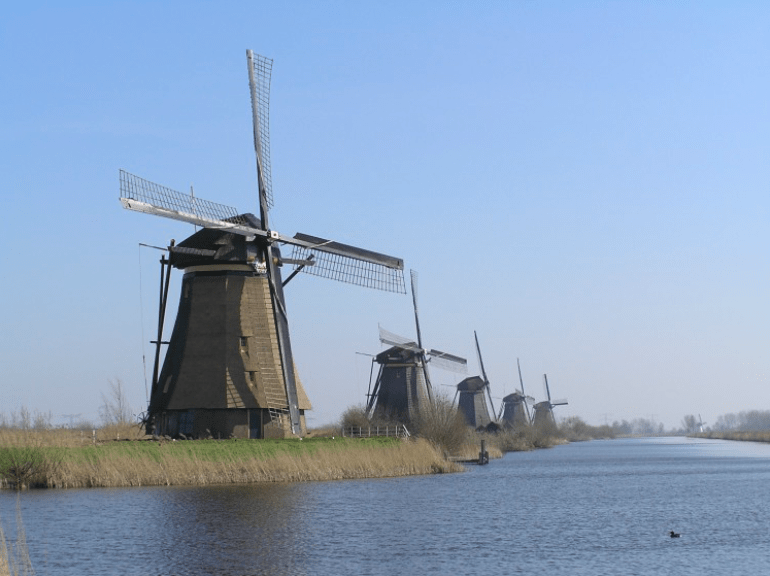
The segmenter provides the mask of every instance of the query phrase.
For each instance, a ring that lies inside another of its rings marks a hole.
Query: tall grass
[[[459,467],[447,461],[425,440],[402,441],[393,439],[319,439],[303,440],[221,440],[114,442],[78,447],[43,448],[45,456],[55,460],[57,465],[48,469],[46,474],[28,485],[66,488],[165,485],[198,485],[234,483],[303,481],[399,476],[460,471]],[[7,477],[2,481],[7,488],[12,486],[12,480]]]
[[[697,438],[716,439],[739,441],[770,442],[770,431],[739,431],[733,430],[731,431],[711,431],[700,433],[696,433],[689,435]]]

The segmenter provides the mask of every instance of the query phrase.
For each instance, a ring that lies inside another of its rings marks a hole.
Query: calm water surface
[[[465,474],[395,479],[256,486],[66,490],[23,492],[20,502],[32,562],[38,575],[303,575],[486,574],[645,575],[762,574],[770,572],[770,445],[672,438],[601,441],[574,444],[527,453],[513,453],[484,467],[471,466]],[[0,492],[0,519],[8,537],[15,536],[16,494]],[[668,530],[682,532],[681,539],[669,539]]]

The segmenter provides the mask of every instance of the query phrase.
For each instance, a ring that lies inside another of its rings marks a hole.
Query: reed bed
[[[480,443],[467,443],[462,445],[459,449],[452,453],[451,458],[456,461],[465,462],[471,462],[479,460],[480,448]],[[490,459],[497,459],[502,458],[503,454],[499,447],[485,443],[485,451],[487,452]]]
[[[461,471],[461,467],[448,461],[426,441],[418,439],[406,442],[392,439],[320,439],[260,440],[134,441],[111,442],[81,447],[45,447],[35,448],[51,463],[40,473],[30,477],[26,485],[57,488],[198,485],[267,482],[283,482],[388,477]],[[25,482],[5,479],[5,487],[18,486]],[[3,456],[12,453],[13,448],[1,448],[0,453],[0,469]]]
[[[692,437],[711,439],[718,439],[740,441],[765,442],[770,442],[770,431],[710,431],[707,432],[691,434]]]

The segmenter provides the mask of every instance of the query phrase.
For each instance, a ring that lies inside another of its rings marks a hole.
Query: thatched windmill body
[[[175,435],[260,438],[270,436],[303,435],[305,428],[304,411],[311,407],[297,374],[291,347],[284,286],[300,271],[368,287],[404,293],[403,260],[304,234],[287,237],[269,227],[269,209],[273,205],[269,145],[269,90],[272,61],[247,51],[247,55],[257,169],[260,217],[175,191],[121,171],[121,202],[125,208],[192,223],[203,228],[178,244],[170,243],[168,260],[162,259],[160,308],[154,374],[146,422],[149,433]],[[159,371],[168,282],[172,266],[184,272],[177,316],[163,365]],[[294,249],[293,258],[283,258],[278,245],[291,245]],[[292,264],[295,270],[283,280],[281,267]]]
[[[534,410],[533,425],[537,428],[556,428],[556,423],[553,411],[553,407],[568,404],[567,400],[563,399],[554,401],[551,400],[550,390],[546,373],[544,375],[544,384],[547,400],[538,403],[533,406]]]
[[[434,349],[427,350],[423,348],[417,301],[417,273],[412,269],[410,276],[417,338],[414,340],[397,335],[380,327],[379,334],[381,343],[388,345],[387,349],[374,357],[373,361],[380,365],[373,386],[370,380],[366,412],[369,417],[376,416],[408,422],[413,420],[433,403],[433,391],[429,373],[428,364],[455,372],[464,372],[467,368],[467,361],[463,358]]]
[[[491,396],[489,381],[484,366],[477,335],[474,330],[474,335],[481,376],[472,376],[464,379],[457,386],[455,397],[459,411],[464,415],[468,425],[474,428],[486,427],[493,421],[489,414],[495,414],[494,407]]]
[[[500,419],[503,426],[515,430],[531,425],[531,418],[528,406],[529,401],[534,401],[534,398],[525,394],[519,359],[517,357],[517,365],[520,384],[521,388],[503,398],[501,409],[502,414]]]

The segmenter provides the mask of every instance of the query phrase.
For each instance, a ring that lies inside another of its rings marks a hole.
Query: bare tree
[[[109,380],[110,389],[107,395],[101,394],[102,400],[102,404],[99,410],[101,420],[104,425],[119,425],[132,423],[132,410],[127,399],[122,381],[118,379],[113,380]]]
[[[694,415],[686,415],[682,421],[682,426],[686,433],[691,433],[699,431],[699,423]]]

